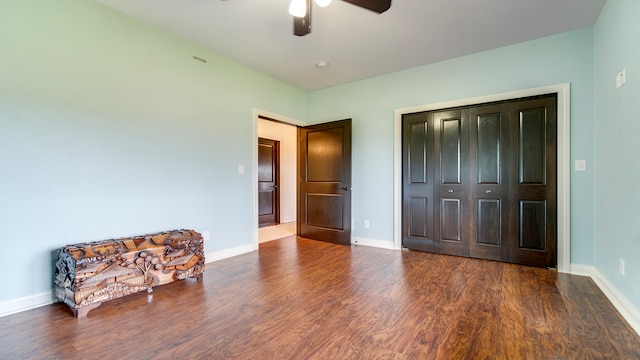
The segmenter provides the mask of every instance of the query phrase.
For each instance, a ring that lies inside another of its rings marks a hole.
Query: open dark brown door
[[[279,142],[269,139],[259,138],[258,143],[258,214],[260,227],[277,224],[279,223]]]
[[[346,245],[351,245],[351,123],[351,119],[298,128],[298,159],[299,163],[298,170],[298,235],[306,238]]]

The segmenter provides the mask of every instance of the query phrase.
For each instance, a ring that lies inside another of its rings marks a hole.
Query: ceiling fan
[[[311,8],[312,0],[292,0],[289,9],[289,13],[294,16],[294,34],[298,36],[303,36],[309,34],[311,31]],[[389,9],[391,5],[391,0],[342,0],[352,4],[381,14]],[[326,7],[332,0],[314,0],[317,5],[321,7]]]

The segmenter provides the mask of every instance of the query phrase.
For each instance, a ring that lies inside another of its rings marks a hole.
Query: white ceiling
[[[606,0],[393,0],[391,9],[381,15],[339,0],[335,0],[326,8],[312,7],[312,32],[304,37],[293,36],[293,19],[288,13],[289,0],[94,0],[100,3],[188,40],[302,90],[314,90],[384,74],[593,25]],[[322,69],[315,68],[316,63],[321,60],[329,62],[329,67]]]

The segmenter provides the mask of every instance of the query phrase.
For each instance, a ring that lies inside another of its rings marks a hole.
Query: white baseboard
[[[0,317],[1,317],[32,309],[43,306],[49,305],[58,301],[53,290],[47,291],[41,293],[19,298],[6,301],[0,303]]]
[[[205,255],[205,262],[208,263],[220,260],[239,255],[257,250],[256,246],[253,244],[245,245],[233,248],[223,250],[209,253]]]
[[[604,294],[625,319],[634,330],[640,335],[640,311],[604,276],[593,266],[576,264],[571,264],[571,274],[591,277]]]
[[[592,277],[597,271],[593,266],[589,265],[576,264],[572,263],[571,265],[570,263],[570,269],[569,274],[575,275],[586,276]]]
[[[351,240],[351,244],[354,245],[359,245],[387,249],[396,250],[394,247],[394,243],[389,241],[378,240],[365,238],[356,237],[352,237]]]

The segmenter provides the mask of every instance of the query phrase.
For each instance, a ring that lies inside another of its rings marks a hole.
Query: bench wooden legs
[[[103,303],[99,302],[98,303],[94,303],[80,307],[75,307],[71,309],[73,313],[76,318],[81,318],[86,317],[89,311],[98,307]]]

